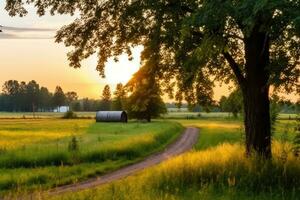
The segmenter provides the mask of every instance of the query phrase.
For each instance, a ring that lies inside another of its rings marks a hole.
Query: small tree
[[[120,84],[117,84],[116,89],[114,93],[114,98],[112,104],[112,109],[115,110],[124,110],[125,108],[126,100],[127,96],[125,88],[122,83],[118,83]]]
[[[35,83],[37,82],[33,80],[29,82],[26,86],[26,95],[32,107],[33,118],[34,116],[35,118],[35,110],[38,104],[40,91],[39,84]]]
[[[65,104],[66,100],[66,97],[61,87],[59,86],[56,87],[56,88],[52,99],[53,103],[54,106],[58,107],[58,111],[59,110],[61,106]]]
[[[159,86],[153,78],[153,76],[149,76],[149,71],[144,67],[138,71],[127,85],[131,92],[131,94],[128,99],[127,109],[131,118],[144,119],[151,123],[151,118],[160,116],[162,114],[167,112],[166,106],[161,97],[161,91]]]
[[[109,85],[105,85],[105,86],[102,92],[102,97],[100,105],[100,110],[108,111],[111,110],[111,92],[110,87]]]
[[[49,109],[51,103],[52,95],[46,87],[41,87],[39,95],[39,102],[41,107],[44,112],[47,108]]]
[[[72,91],[71,92],[67,92],[65,95],[66,97],[66,101],[70,109],[72,110],[72,103],[77,100],[78,100],[78,96],[76,92]]]
[[[295,135],[296,135],[293,142],[294,145],[293,148],[294,155],[298,157],[299,155],[300,157],[300,113],[298,113],[296,120]]]
[[[242,95],[240,90],[237,89],[233,91],[228,97],[222,96],[219,103],[221,110],[223,111],[232,113],[235,118],[239,117],[238,116],[238,113],[241,113],[243,108],[243,104]]]
[[[8,111],[15,111],[17,110],[17,106],[19,94],[19,90],[20,86],[19,82],[15,80],[10,80],[5,82],[2,88],[3,95],[7,97],[8,101]]]

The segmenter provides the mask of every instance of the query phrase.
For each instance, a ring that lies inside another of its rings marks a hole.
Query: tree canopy
[[[63,27],[56,35],[56,42],[64,42],[66,46],[73,46],[74,50],[68,54],[70,65],[76,68],[81,66],[79,62],[97,52],[99,60],[97,68],[101,75],[104,75],[104,65],[108,58],[119,55],[124,52],[131,56],[131,48],[138,45],[144,45],[145,49],[142,56],[144,61],[158,55],[159,68],[156,72],[170,72],[183,82],[190,82],[195,79],[198,84],[193,88],[202,95],[211,96],[212,91],[208,89],[214,84],[209,78],[213,75],[215,80],[227,82],[233,80],[241,82],[245,81],[246,69],[244,43],[255,29],[266,32],[269,39],[271,49],[269,70],[270,74],[270,84],[289,90],[298,89],[297,80],[299,73],[299,68],[295,66],[299,64],[300,6],[299,0],[283,0],[261,1],[245,0],[241,1],[227,0],[206,0],[196,1],[184,0],[180,1],[170,0],[147,0],[133,1],[129,0],[101,1],[92,1],[94,2],[76,0],[72,1],[46,0],[42,1],[36,0],[27,1],[17,0],[7,0],[6,8],[11,16],[23,16],[27,14],[24,3],[33,3],[37,9],[37,15],[43,15],[49,10],[51,14],[73,14],[78,11],[81,15],[71,24]],[[176,76],[181,71],[187,72],[182,77]],[[187,93],[187,98],[194,99]],[[169,73],[166,79],[170,79]]]

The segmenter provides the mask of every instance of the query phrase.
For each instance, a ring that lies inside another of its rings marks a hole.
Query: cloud
[[[5,30],[9,31],[22,32],[29,32],[27,31],[32,32],[53,32],[57,30],[55,29],[39,28],[31,28],[17,27],[13,27],[3,26],[1,28],[4,32]]]
[[[0,30],[3,32],[0,32],[0,39],[53,39],[56,29],[41,28],[21,27],[17,27],[1,26],[0,24]]]

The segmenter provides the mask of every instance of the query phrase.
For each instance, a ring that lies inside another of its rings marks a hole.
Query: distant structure
[[[58,107],[54,109],[53,108],[53,112],[60,113],[65,113],[69,111],[70,110],[69,106],[62,106]]]
[[[120,122],[127,123],[128,121],[128,116],[126,112],[124,111],[98,111],[96,114],[96,122]]]

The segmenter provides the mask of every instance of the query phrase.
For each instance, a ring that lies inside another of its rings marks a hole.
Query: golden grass
[[[234,129],[238,129],[242,127],[243,125],[241,121],[233,121],[219,120],[221,121],[213,120],[209,120],[203,119],[205,120],[174,120],[176,121],[182,124],[182,125],[187,127],[191,126],[195,126],[201,128],[203,127],[208,128],[212,128],[210,129],[217,128]]]
[[[300,184],[297,177],[300,177],[300,160],[289,153],[286,161],[282,161],[282,153],[290,147],[290,144],[284,145],[278,142],[274,142],[273,147],[273,153],[274,157],[272,162],[261,162],[255,159],[246,158],[244,154],[244,147],[238,144],[223,144],[216,147],[208,149],[204,151],[190,152],[167,161],[151,169],[146,170],[135,176],[131,177],[109,184],[97,188],[61,196],[53,197],[53,199],[120,199],[126,200],[141,199],[145,200],[156,199],[165,200],[176,199],[216,199],[215,194],[210,194],[217,191],[227,191],[231,195],[237,195],[232,193],[238,191],[240,195],[244,193],[241,197],[243,199],[253,199],[260,195],[270,199],[275,195],[276,199],[280,199],[281,195],[290,195],[291,199],[296,199],[296,194],[299,194],[299,188]],[[216,191],[213,189],[209,191],[207,188],[214,188],[216,186],[220,188]],[[231,199],[231,197],[225,197],[221,199]]]
[[[68,121],[66,120],[53,120],[41,119],[37,120],[31,119],[24,120],[16,119],[10,120],[0,120],[0,148],[9,149],[13,149],[31,144],[38,143],[42,143],[60,139],[68,137],[72,135],[76,135],[83,134],[93,121],[87,120]]]

